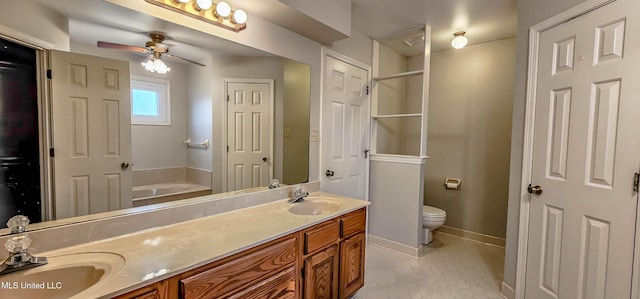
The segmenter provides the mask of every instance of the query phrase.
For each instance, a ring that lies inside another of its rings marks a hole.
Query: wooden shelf
[[[413,71],[402,73],[395,74],[387,76],[375,77],[373,77],[373,80],[381,81],[382,80],[387,80],[391,79],[400,78],[418,75],[422,75],[423,74],[423,70],[416,70],[418,71]]]
[[[420,117],[423,115],[419,113],[416,114],[398,114],[382,115],[372,116],[373,119],[396,118],[401,118],[416,117]]]

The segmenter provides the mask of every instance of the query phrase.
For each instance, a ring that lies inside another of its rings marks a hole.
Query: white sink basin
[[[105,278],[117,273],[123,266],[125,261],[123,257],[117,254],[102,252],[93,252],[47,257],[49,264],[26,270],[23,270],[0,276],[0,298],[69,298],[95,285]]]
[[[297,203],[293,203],[293,206],[288,209],[291,213],[299,215],[324,215],[332,213],[338,211],[341,206],[334,200],[323,198],[313,198],[311,199],[306,199],[305,201]]]

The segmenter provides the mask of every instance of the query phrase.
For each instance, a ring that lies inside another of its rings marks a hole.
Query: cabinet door
[[[304,260],[304,293],[303,295],[305,299],[338,299],[339,252],[336,244],[330,247],[309,257]]]
[[[340,258],[341,262],[340,279],[340,298],[347,298],[353,294],[364,285],[365,245],[366,247],[364,233],[360,233],[342,242],[340,248]]]

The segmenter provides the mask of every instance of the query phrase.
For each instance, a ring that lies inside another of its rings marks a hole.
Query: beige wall
[[[407,82],[406,78],[397,78],[388,80],[378,81],[374,87],[378,95],[377,105],[377,115],[384,115],[406,113],[407,99]],[[404,151],[403,142],[405,139],[406,119],[380,119],[377,121],[376,148],[376,153],[389,154],[411,154]],[[396,52],[380,43],[379,49],[378,75],[383,76],[407,72],[407,57]]]
[[[186,166],[186,147],[183,142],[188,138],[186,134],[187,112],[187,77],[188,65],[176,61],[169,58],[162,59],[171,67],[171,71],[164,75],[148,72],[140,64],[147,56],[131,54],[124,51],[113,50],[98,48],[93,45],[88,45],[75,42],[71,42],[71,51],[73,52],[122,60],[129,61],[132,75],[170,80],[171,120],[171,126],[131,125],[131,139],[133,170],[180,167]]]
[[[580,3],[586,0],[565,0],[561,1],[551,0],[518,0],[518,20],[516,65],[515,84],[513,101],[511,155],[509,184],[509,201],[507,225],[507,237],[505,257],[504,283],[515,288],[517,253],[518,231],[522,170],[522,154],[523,144],[526,86],[527,75],[528,31],[530,27]]]
[[[226,112],[223,105],[225,100],[223,78],[273,79],[275,92],[275,128],[282,128],[283,98],[283,78],[284,62],[282,58],[265,56],[261,57],[254,57],[213,54],[207,62],[207,67],[191,66],[197,70],[189,73],[189,82],[193,82],[189,91],[188,127],[187,133],[193,140],[210,139],[212,146],[207,150],[193,148],[187,151],[187,163],[189,167],[213,171],[213,192],[219,192],[223,190],[223,177],[227,171],[222,166],[225,153],[221,149],[227,146],[223,136],[227,127],[223,119]],[[275,130],[274,143],[274,173],[282,173],[282,130]]]
[[[284,60],[284,89],[283,102],[284,117],[282,127],[275,130],[290,130],[290,136],[283,136],[283,156],[287,159],[282,159],[283,163],[282,172],[281,176],[275,175],[285,184],[294,184],[306,181],[309,177],[308,170],[309,130],[309,105],[310,71],[309,66],[289,60]]]
[[[47,42],[53,44],[56,50],[66,51],[70,48],[69,31],[69,27],[67,18],[55,12],[36,3],[32,0],[22,0],[20,1],[2,1],[2,5],[0,11],[0,25],[4,26]]]
[[[431,57],[431,74],[427,152],[430,157],[427,164],[425,179],[425,204],[441,208],[447,212],[446,225],[457,228],[498,237],[505,237],[506,224],[512,103],[515,62],[515,38],[502,40],[470,46],[459,50],[452,49],[433,53]],[[463,181],[461,190],[448,190],[444,188],[443,183],[446,177],[459,178]]]

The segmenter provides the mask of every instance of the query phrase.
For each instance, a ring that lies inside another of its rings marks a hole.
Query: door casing
[[[322,47],[322,60],[320,92],[321,103],[320,112],[320,128],[324,126],[323,122],[328,121],[322,113],[325,102],[325,96],[322,94],[324,89],[325,84],[327,84],[324,79],[326,74],[325,73],[327,56],[361,68],[367,71],[367,85],[371,87],[371,66],[363,63],[357,60],[347,56],[325,47]],[[369,179],[370,159],[365,159],[364,180],[364,200],[369,201]],[[322,154],[319,155],[320,163],[320,167],[318,176],[320,181],[322,182],[325,175],[326,165]],[[365,114],[368,120],[371,118],[371,93],[369,93],[366,100],[368,103]],[[371,148],[370,142],[371,138],[371,134],[370,125],[365,127],[367,139],[365,144]],[[320,146],[321,152],[326,150],[326,142],[324,138],[320,138]],[[320,129],[320,136],[326,136]]]
[[[530,201],[530,195],[527,191],[527,186],[531,183],[533,159],[534,125],[536,101],[536,92],[538,72],[537,66],[538,64],[540,33],[611,3],[617,0],[589,0],[531,27],[529,31],[529,52],[527,68],[527,83],[525,105],[525,122],[523,144],[522,177],[520,188],[520,200],[516,276],[515,299],[524,299],[526,272],[526,262],[528,242]],[[640,227],[640,205],[637,204],[634,258],[631,298],[640,299],[639,285],[640,281],[640,261],[640,231],[636,228]]]
[[[269,130],[271,136],[270,140],[268,161],[270,161],[268,171],[269,181],[273,180],[273,163],[274,159],[275,121],[274,109],[276,100],[275,97],[274,84],[274,80],[270,79],[260,79],[238,78],[223,78],[223,99],[226,99],[228,94],[228,83],[254,83],[269,84],[269,95],[271,98],[271,103],[269,109],[270,118],[268,131]],[[227,153],[228,134],[226,129],[222,131],[222,139],[224,141],[220,150],[224,153],[224,157],[222,160],[222,168],[225,174],[222,177],[222,192],[227,192],[228,186],[228,151]],[[226,125],[228,121],[228,104],[227,100],[223,100],[223,118],[222,123]]]

